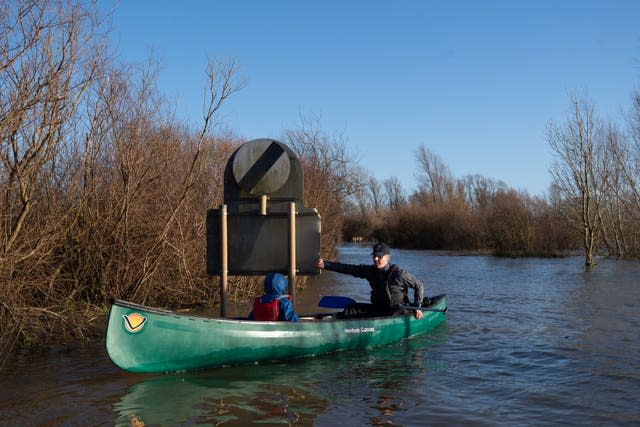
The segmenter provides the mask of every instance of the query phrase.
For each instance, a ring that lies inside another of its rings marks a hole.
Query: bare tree
[[[319,118],[302,118],[299,129],[288,130],[284,132],[283,141],[289,145],[296,152],[302,163],[304,170],[305,202],[308,206],[317,208],[323,220],[323,229],[321,245],[324,253],[330,256],[341,239],[345,204],[349,198],[354,197],[363,191],[367,175],[358,165],[358,156],[349,150],[345,142],[338,137],[331,137],[321,130]]]
[[[565,213],[572,226],[581,234],[585,255],[585,267],[590,268],[595,266],[594,255],[598,239],[602,230],[601,211],[603,199],[604,184],[599,169],[599,160],[603,155],[603,139],[602,126],[596,117],[593,105],[588,100],[571,97],[571,103],[572,107],[565,124],[558,126],[551,123],[548,128],[548,140],[551,148],[556,158],[550,171],[553,179],[553,184],[565,200],[570,201]]]
[[[454,179],[447,165],[434,153],[423,145],[419,145],[416,154],[416,158],[421,169],[418,174],[419,188],[418,192],[423,200],[428,201],[435,204],[444,202],[452,198],[454,190]]]
[[[492,248],[495,254],[503,256],[521,256],[530,253],[532,243],[533,225],[533,219],[531,210],[526,205],[527,198],[513,190],[509,190],[505,192],[500,191],[494,195],[491,208],[491,212],[488,223],[489,235],[492,242]]]
[[[372,214],[376,216],[380,214],[383,206],[383,199],[382,188],[379,180],[373,176],[370,176],[368,181],[367,190],[367,197]]]
[[[391,177],[383,180],[383,185],[385,192],[387,203],[388,208],[392,210],[397,210],[406,203],[406,199],[402,185],[397,177]]]
[[[606,185],[604,209],[602,213],[603,233],[603,240],[611,255],[619,257],[638,257],[640,253],[640,110],[640,96],[635,95],[633,109],[627,120],[629,132],[624,134],[611,124],[606,130],[606,145],[601,168]]]
[[[6,175],[3,180],[3,192],[4,206],[2,252],[6,255],[14,249],[35,206],[42,195],[38,193],[38,185],[42,180],[46,181],[59,172],[54,161],[69,130],[67,124],[75,113],[83,93],[94,77],[96,60],[89,57],[94,28],[85,28],[92,18],[79,4],[72,3],[69,9],[66,2],[50,1],[21,1],[16,2],[3,2],[0,27],[4,35],[0,50],[1,93],[0,129],[2,168]]]
[[[305,161],[307,166],[328,179],[323,183],[336,192],[335,195],[340,202],[362,190],[367,175],[362,170],[358,164],[359,158],[356,152],[350,151],[346,143],[342,137],[329,135],[321,129],[320,118],[311,116],[307,117],[301,116],[299,128],[292,130],[285,130],[283,140],[293,148],[301,159]]]
[[[507,192],[507,187],[506,183],[478,175],[468,175],[458,181],[459,190],[468,206],[476,210],[483,210],[490,207],[493,196],[500,191],[501,192]]]
[[[600,211],[600,221],[602,225],[602,240],[611,255],[620,256],[627,251],[626,237],[624,231],[624,215],[623,208],[627,190],[622,177],[621,170],[627,157],[625,144],[621,141],[621,136],[617,130],[610,127],[607,133],[606,144],[599,169],[601,172],[599,178],[603,181],[604,197],[602,207]]]
[[[635,91],[633,98],[633,102],[632,109],[627,122],[629,130],[629,139],[625,141],[625,153],[617,158],[617,162],[620,169],[621,174],[629,192],[629,203],[636,211],[640,211],[640,91]]]
[[[631,113],[629,119],[629,127],[631,131],[632,138],[636,147],[640,149],[640,90],[636,90],[632,97],[632,108]]]
[[[194,255],[193,242],[200,242],[197,232],[204,234],[204,214],[213,196],[206,193],[212,189],[204,173],[219,172],[223,169],[220,159],[228,158],[232,145],[219,143],[210,133],[223,102],[243,86],[236,80],[237,67],[235,63],[211,62],[206,70],[209,83],[203,114],[202,128],[195,134],[176,123],[164,100],[157,92],[156,84],[157,68],[148,65],[138,72],[112,71],[96,91],[95,105],[86,121],[91,124],[88,133],[92,147],[100,147],[100,161],[90,161],[86,175],[94,177],[91,191],[98,195],[83,211],[83,224],[90,224],[95,231],[85,238],[92,256],[85,258],[95,260],[90,275],[99,275],[102,291],[111,296],[145,301],[151,298],[167,304],[166,293],[158,290],[158,284],[175,275],[179,270],[185,273],[171,283],[174,292],[183,285],[195,290],[192,260],[200,260],[205,247],[198,247],[200,257]]]
[[[82,337],[88,325],[80,316],[90,317],[112,297],[124,297],[171,306],[206,300],[211,294],[203,260],[205,210],[221,197],[222,169],[238,141],[230,137],[215,137],[212,133],[224,101],[243,86],[235,62],[211,62],[207,69],[208,82],[201,129],[195,132],[180,124],[156,87],[157,68],[152,65],[129,68],[107,59],[105,37],[94,2],[45,0],[0,2],[0,249],[0,321],[4,326],[0,335],[0,360],[19,341],[37,345],[49,335]]]
[[[20,336],[35,335],[30,331],[41,326],[46,329],[51,321],[72,328],[58,312],[70,297],[66,294],[67,282],[61,278],[62,260],[60,246],[68,237],[69,226],[76,220],[75,205],[68,203],[68,196],[76,191],[77,175],[73,162],[76,152],[73,142],[75,131],[74,120],[86,90],[96,78],[103,55],[103,39],[97,14],[90,6],[78,1],[47,0],[0,1],[0,124],[0,300],[3,331],[0,342],[13,342]],[[5,332],[13,337],[5,340]]]

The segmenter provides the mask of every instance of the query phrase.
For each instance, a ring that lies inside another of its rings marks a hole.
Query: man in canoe
[[[327,261],[319,258],[316,263],[316,267],[365,279],[369,282],[371,289],[371,304],[361,303],[348,304],[343,313],[346,317],[361,316],[387,316],[407,312],[402,306],[408,305],[408,287],[413,289],[414,302],[413,307],[419,308],[424,296],[424,288],[422,283],[410,273],[394,264],[390,264],[391,255],[389,246],[384,243],[379,243],[374,246],[371,254],[373,261],[372,265],[362,264],[358,265]],[[421,319],[423,315],[422,310],[414,310],[416,319]]]
[[[294,322],[300,320],[295,311],[289,295],[285,294],[288,284],[287,280],[281,273],[269,273],[265,278],[263,285],[264,289],[264,295],[254,299],[253,310],[248,317],[249,320],[269,321],[290,321]]]

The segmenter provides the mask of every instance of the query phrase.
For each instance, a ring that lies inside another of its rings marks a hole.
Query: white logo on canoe
[[[358,328],[346,328],[345,327],[344,332],[348,334],[359,333],[371,333],[375,332],[375,328],[373,327],[360,327]]]

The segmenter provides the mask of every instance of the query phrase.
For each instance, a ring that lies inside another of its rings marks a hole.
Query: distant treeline
[[[218,279],[207,277],[205,263],[206,211],[222,204],[224,166],[232,153],[245,140],[220,125],[222,107],[244,84],[235,61],[209,62],[204,71],[208,77],[201,124],[194,126],[175,119],[174,108],[163,96],[157,84],[158,67],[152,60],[143,65],[118,63],[108,43],[108,21],[99,15],[94,2],[51,0],[0,0],[0,141],[0,364],[14,348],[46,346],[59,340],[87,338],[95,321],[105,315],[111,297],[168,308],[216,306],[219,298]],[[638,151],[619,138],[615,157],[606,157],[607,175],[572,193],[574,182],[558,179],[550,199],[532,198],[482,176],[455,180],[437,157],[423,146],[415,153],[423,174],[419,189],[408,197],[396,178],[377,183],[360,165],[344,140],[322,132],[319,119],[303,117],[297,129],[283,129],[280,139],[298,154],[304,170],[305,206],[318,208],[322,219],[322,255],[331,258],[343,235],[383,240],[399,247],[439,249],[479,249],[506,256],[560,255],[568,249],[587,248],[592,237],[596,249],[615,256],[638,257],[638,185]],[[229,300],[247,301],[261,292],[260,278],[231,277]],[[560,162],[558,172],[566,171],[570,164]]]
[[[398,180],[392,177],[381,182],[371,176],[366,187],[349,207],[343,237],[348,240],[355,236],[368,240],[383,240],[397,247],[429,249],[473,250],[484,251],[499,256],[535,256],[554,257],[581,250],[585,257],[585,266],[589,269],[595,266],[594,256],[599,255],[629,259],[640,259],[640,92],[632,96],[632,105],[621,126],[598,119],[593,103],[586,97],[571,96],[567,117],[562,124],[549,123],[547,127],[548,142],[555,158],[550,168],[552,183],[547,197],[532,197],[527,193],[509,188],[505,183],[476,175],[456,179],[438,156],[422,145],[415,152],[420,184],[417,191],[407,195]]]
[[[344,235],[345,240],[351,240],[353,236],[359,236],[366,240],[380,240],[388,242],[395,247],[413,249],[477,251],[498,256],[521,257],[559,257],[582,248],[579,236],[569,225],[567,219],[544,200],[508,188],[503,184],[497,184],[480,177],[471,177],[466,182],[490,186],[475,187],[473,196],[466,198],[461,191],[438,201],[414,195],[410,201],[404,202],[393,208],[380,208],[374,211],[356,209],[345,222]]]

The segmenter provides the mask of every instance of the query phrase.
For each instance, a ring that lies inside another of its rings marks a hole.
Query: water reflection
[[[21,357],[0,375],[0,426],[50,425],[191,425],[245,425],[249,423],[327,426],[341,425],[477,425],[498,426],[531,425],[640,425],[640,263],[599,259],[598,267],[588,274],[583,272],[583,258],[510,260],[479,256],[451,256],[444,253],[396,250],[393,260],[423,278],[428,294],[448,293],[449,319],[432,333],[389,346],[364,352],[347,352],[280,364],[228,368],[184,374],[150,376],[123,372],[111,364],[103,348],[33,357]],[[366,299],[369,291],[367,282],[328,272],[314,279],[314,284],[298,294],[297,308],[302,312],[314,312],[319,296],[331,294]],[[348,262],[368,262],[369,247],[348,246],[339,258]]]
[[[190,373],[159,375],[147,378],[128,388],[127,392],[114,406],[117,426],[146,425],[163,426],[188,425],[246,425],[250,423],[271,424],[294,424],[311,425],[317,423],[320,417],[326,417],[334,422],[338,419],[348,419],[349,414],[362,419],[363,413],[375,424],[392,419],[396,411],[405,411],[407,406],[402,397],[405,391],[423,387],[424,373],[439,366],[429,363],[428,347],[446,335],[446,328],[440,328],[434,336],[409,340],[387,347],[365,351],[350,351],[319,357],[279,364],[224,368]]]
[[[251,422],[269,423],[288,422],[299,422],[302,418],[312,420],[314,412],[321,411],[326,401],[315,396],[312,390],[304,384],[298,385],[271,383],[267,380],[241,379],[226,380],[218,377],[215,373],[204,373],[199,375],[169,376],[162,376],[149,379],[131,387],[126,395],[113,407],[118,414],[116,425],[131,425],[132,421],[139,425],[173,426],[187,423],[191,425],[208,424],[246,425]]]

